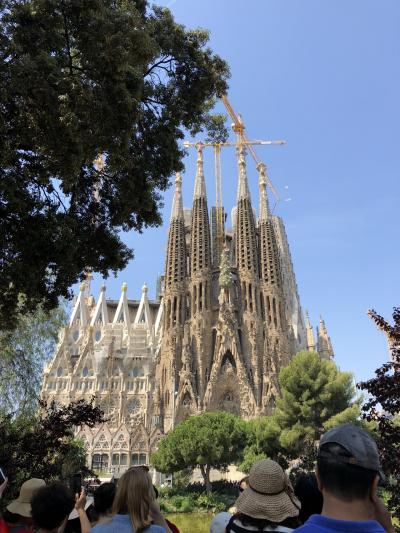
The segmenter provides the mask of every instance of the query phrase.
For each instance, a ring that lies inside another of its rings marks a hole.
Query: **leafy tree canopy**
[[[87,403],[83,399],[65,406],[59,406],[54,402],[48,405],[42,403],[39,410],[33,415],[26,416],[22,414],[15,418],[10,415],[0,415],[0,435],[1,465],[10,481],[5,497],[10,500],[17,496],[21,484],[28,479],[34,477],[42,478],[48,481],[55,479],[62,479],[78,470],[85,471],[85,455],[82,448],[82,444],[73,439],[73,428],[86,425],[92,427],[104,421],[103,414],[99,407],[94,407],[93,403]]]
[[[400,423],[399,419],[400,407],[400,308],[395,308],[393,314],[393,324],[391,324],[374,311],[368,312],[374,322],[385,334],[389,342],[391,357],[391,361],[386,363],[376,370],[374,378],[358,384],[360,389],[368,392],[369,396],[362,408],[363,415],[367,421],[377,425],[377,439],[383,467],[388,476],[390,493],[389,505],[396,518],[400,521]]]
[[[259,460],[269,458],[276,460],[281,464],[285,462],[282,456],[282,449],[279,440],[281,429],[274,416],[266,416],[257,418],[245,422],[246,438],[246,444],[244,448],[242,457],[239,460],[238,468],[244,473],[248,473],[253,463]]]
[[[223,412],[208,412],[200,415],[189,417],[170,432],[160,441],[158,449],[151,457],[152,464],[158,471],[166,473],[177,472],[187,468],[200,468],[207,491],[211,491],[210,475],[210,468],[225,468],[236,460],[246,440],[245,428],[243,422],[232,414]]]
[[[56,307],[59,296],[69,296],[69,287],[77,281],[88,267],[105,276],[125,267],[133,252],[121,241],[120,232],[160,224],[161,193],[168,185],[171,174],[182,169],[183,150],[178,143],[186,131],[194,135],[205,126],[214,138],[221,140],[225,133],[221,115],[213,121],[210,111],[216,96],[227,90],[228,65],[207,47],[208,32],[200,29],[190,30],[175,22],[169,10],[157,7],[150,8],[145,0],[6,0],[0,4],[0,277],[0,328],[13,327],[19,293],[25,294],[25,309],[32,310],[41,302],[47,310]],[[104,168],[93,163],[100,153],[104,155]]]
[[[47,313],[40,304],[34,312],[22,312],[24,301],[20,299],[17,309],[15,330],[0,331],[0,373],[1,377],[0,384],[0,412],[7,413],[32,413],[37,409],[40,385],[42,380],[44,364],[53,356],[60,328],[65,325],[67,319],[65,307],[61,305]]]
[[[281,390],[281,398],[277,398],[277,406],[274,416],[282,431],[279,439],[281,447],[291,454],[298,454],[306,441],[317,441],[326,429],[345,422],[355,422],[360,415],[360,400],[354,399],[355,391],[352,374],[347,372],[340,372],[335,364],[331,361],[321,359],[317,353],[306,351],[298,353],[291,361],[288,366],[282,369],[279,376],[279,382]]]

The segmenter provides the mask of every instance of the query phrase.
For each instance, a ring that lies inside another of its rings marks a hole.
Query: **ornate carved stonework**
[[[285,231],[281,219],[271,214],[268,204],[265,167],[259,165],[260,210],[256,221],[247,181],[244,146],[238,150],[238,195],[232,218],[233,230],[225,231],[221,208],[213,208],[214,222],[211,231],[203,170],[202,145],[198,145],[198,157],[192,210],[183,210],[181,176],[177,175],[170,223],[163,285],[155,301],[149,301],[147,285],[143,286],[141,300],[128,300],[126,283],[118,301],[106,300],[104,286],[97,302],[87,294],[84,283],[75,302],[70,322],[60,333],[55,356],[44,372],[42,397],[66,403],[79,398],[94,398],[104,411],[107,421],[101,428],[80,430],[77,435],[84,441],[92,467],[101,470],[123,470],[130,465],[146,462],[162,435],[188,416],[207,410],[224,410],[249,418],[270,412],[279,393],[277,374],[298,349],[318,347],[322,357],[331,358],[334,352],[322,318],[316,344],[309,320],[304,323]]]

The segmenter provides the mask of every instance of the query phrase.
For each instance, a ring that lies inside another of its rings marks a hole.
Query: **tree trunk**
[[[212,491],[212,486],[210,480],[210,466],[208,465],[200,465],[201,474],[202,474],[207,493],[210,494]]]

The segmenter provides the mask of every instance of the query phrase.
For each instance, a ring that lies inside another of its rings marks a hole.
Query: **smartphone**
[[[0,485],[5,481],[6,477],[6,476],[3,471],[1,467],[0,468]]]
[[[80,494],[82,489],[82,474],[80,473],[76,473],[72,475],[72,487],[71,487],[74,494]]]

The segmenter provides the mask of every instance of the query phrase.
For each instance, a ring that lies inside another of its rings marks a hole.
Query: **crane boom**
[[[229,115],[233,121],[232,128],[237,136],[237,144],[245,145],[248,149],[256,164],[257,169],[260,173],[260,164],[264,165],[265,178],[269,187],[277,200],[279,200],[279,196],[274,186],[267,173],[265,164],[261,161],[253,147],[253,145],[262,144],[286,144],[286,141],[249,141],[245,133],[245,127],[240,115],[236,114],[226,95],[222,95],[221,99]]]

